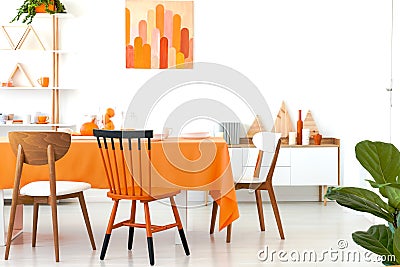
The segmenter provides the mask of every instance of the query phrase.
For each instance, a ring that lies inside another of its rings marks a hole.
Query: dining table
[[[239,214],[227,142],[222,138],[215,137],[203,138],[178,138],[156,139],[151,141],[152,152],[151,163],[163,182],[184,192],[191,191],[207,191],[220,207],[219,224],[219,230],[223,229],[234,221],[239,218]],[[89,183],[93,189],[109,189],[96,139],[92,136],[72,136],[71,145],[66,155],[56,162],[56,170],[57,180],[81,181]],[[0,137],[0,153],[2,160],[2,164],[0,168],[0,245],[5,246],[6,224],[4,210],[4,189],[13,189],[13,184],[15,172],[16,157],[12,151],[7,137]],[[48,179],[48,167],[25,165],[22,174],[21,186],[33,181]],[[23,232],[23,207],[19,206],[14,230],[16,234]],[[187,222],[187,197],[183,197],[185,206],[179,206],[182,219],[185,226]]]

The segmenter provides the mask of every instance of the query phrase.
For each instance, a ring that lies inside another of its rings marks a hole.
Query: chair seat
[[[75,193],[86,190],[91,188],[91,184],[83,182],[61,181],[56,181],[56,196],[65,195]],[[50,196],[50,185],[49,181],[35,181],[37,182],[32,182],[24,186],[20,190],[21,195],[33,196]]]
[[[256,183],[261,183],[265,182],[265,176],[264,179],[256,177],[243,177],[238,180],[234,182],[236,183],[240,183],[238,184],[245,183],[243,184]]]

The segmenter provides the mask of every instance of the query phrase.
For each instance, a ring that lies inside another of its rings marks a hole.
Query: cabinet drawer
[[[291,185],[338,185],[338,147],[311,147],[309,148],[292,148],[291,155],[292,162],[291,167]]]
[[[259,151],[257,148],[244,148],[243,150],[243,154],[242,158],[243,162],[243,166],[255,166],[256,164]],[[277,161],[277,166],[290,166],[291,157],[290,154],[291,153],[290,149],[285,148],[281,148],[279,152],[278,158]],[[264,153],[263,162],[262,161],[262,166],[269,166],[269,162],[271,161],[274,154],[275,153]]]
[[[275,167],[275,169],[273,179],[273,185],[290,185],[290,167]],[[255,167],[250,167],[248,166],[243,168],[243,176],[241,177],[235,177],[235,182],[239,181],[244,182],[252,180],[254,172]],[[260,175],[259,177],[260,181],[264,181],[267,174],[269,170],[269,167],[261,167],[260,171]]]
[[[229,148],[230,161],[231,163],[232,172],[234,180],[239,180],[242,175],[242,148]]]

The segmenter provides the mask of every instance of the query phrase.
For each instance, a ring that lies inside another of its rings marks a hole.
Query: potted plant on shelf
[[[382,257],[384,266],[400,264],[400,152],[393,144],[381,142],[374,142],[366,140],[357,144],[355,148],[356,158],[360,163],[371,175],[374,180],[367,180],[371,186],[377,190],[377,193],[367,189],[354,187],[329,187],[326,196],[328,199],[335,200],[338,204],[357,211],[366,212],[383,219],[388,222],[385,224],[372,225],[367,231],[357,231],[352,234],[352,238],[354,242],[366,249]]]
[[[22,20],[22,23],[30,24],[37,13],[47,13],[51,14],[60,13],[66,13],[66,11],[65,7],[61,2],[60,0],[24,0],[24,3],[17,9],[18,13],[17,14],[11,21],[12,22],[18,21],[21,17],[21,16],[25,14],[25,16]]]

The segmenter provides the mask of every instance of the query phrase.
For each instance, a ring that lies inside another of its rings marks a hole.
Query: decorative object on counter
[[[265,131],[265,129],[262,124],[261,119],[259,115],[256,115],[255,119],[251,125],[246,135],[247,137],[251,139],[256,133],[260,132]]]
[[[31,122],[31,118],[32,118],[30,114],[28,114],[24,116],[23,122],[26,124],[31,124],[32,120]]]
[[[322,135],[318,133],[313,136],[315,146],[316,145],[321,145]]]
[[[317,126],[314,120],[310,110],[308,110],[307,114],[304,120],[304,123],[303,128],[311,129],[310,130],[310,134],[312,138],[314,135],[319,133],[318,127]]]
[[[239,122],[222,122],[221,125],[222,129],[220,130],[223,131],[224,135],[223,135],[225,140],[227,143],[228,144],[239,144],[240,140],[240,129],[241,123]]]
[[[9,81],[12,80],[17,72],[20,71],[23,75],[28,81],[30,86],[33,87],[34,87],[34,84],[29,76],[25,71],[21,64],[22,63],[17,63],[13,71],[9,77]],[[15,86],[15,80],[13,86]]]
[[[80,129],[80,131],[81,135],[86,136],[93,136],[93,129],[99,129],[98,125],[96,123],[96,117],[95,117],[89,122],[83,123]]]
[[[37,13],[47,13],[51,14],[60,13],[66,13],[65,7],[60,0],[25,0],[23,4],[17,9],[18,11],[17,15],[11,20],[11,23],[20,20],[22,15],[26,16],[22,19],[22,23],[30,24]]]
[[[289,132],[289,143],[287,144],[291,145],[295,145],[297,144],[296,139],[296,132]]]
[[[297,145],[302,145],[302,135],[303,123],[302,119],[301,110],[298,111],[299,115],[297,123]]]
[[[13,82],[10,78],[7,82],[2,82],[2,87],[13,87]]]
[[[37,117],[37,123],[39,124],[43,124],[48,123],[49,117],[50,116],[44,115],[40,115],[38,116]]]
[[[107,108],[106,113],[105,112],[104,118],[102,122],[104,124],[104,128],[102,129],[110,130],[114,130],[115,128],[113,121],[112,122],[111,118],[114,117],[115,113],[114,109],[110,108]]]
[[[279,133],[278,132],[282,133],[282,137],[288,137],[289,132],[293,132],[294,130],[292,122],[289,114],[286,108],[285,102],[283,101],[282,100],[282,104],[275,120],[274,127],[271,131]]]
[[[43,87],[48,87],[49,85],[49,77],[41,77],[36,81]]]
[[[310,129],[307,129],[303,128],[302,131],[302,145],[309,145],[310,143]]]
[[[7,120],[12,120],[10,121],[14,120],[14,114],[8,114],[7,116]]]

